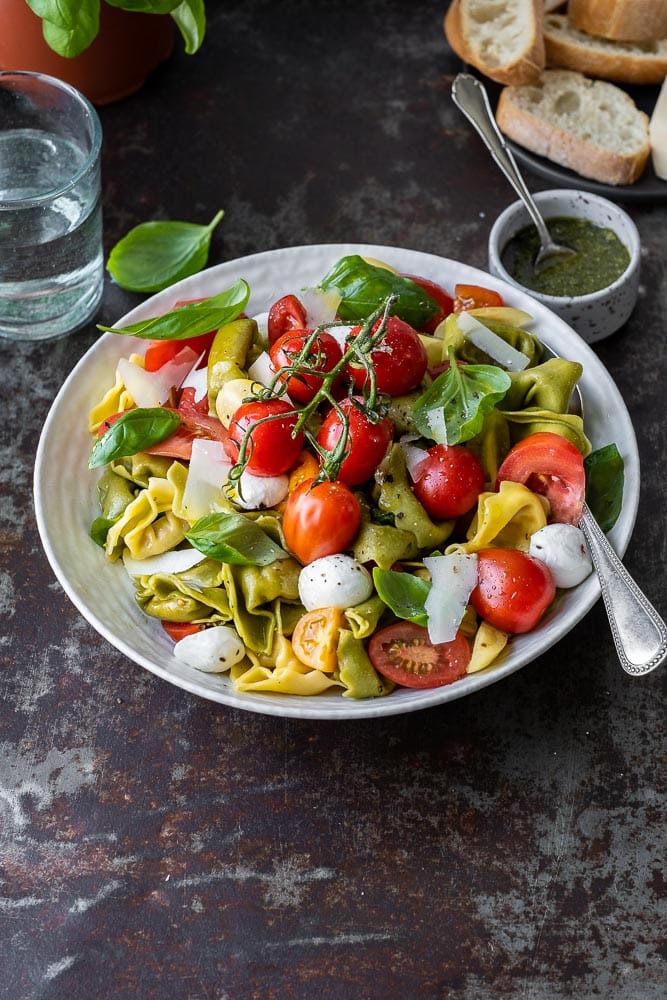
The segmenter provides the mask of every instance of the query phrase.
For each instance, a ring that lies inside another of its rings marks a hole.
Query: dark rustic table
[[[9,998],[171,998],[222,1000],[310,998],[477,998],[657,1000],[665,996],[664,669],[634,680],[619,668],[601,602],[558,646],[502,683],[434,710],[380,720],[325,723],[247,714],[186,694],[125,659],[88,625],[61,591],[42,551],[32,508],[32,468],[42,422],[62,381],[98,335],[93,324],[67,339],[34,347],[1,343],[5,414],[2,425],[0,792],[0,995]],[[194,58],[177,51],[137,95],[102,109],[106,250],[136,223],[161,217],[207,222],[221,206],[227,215],[213,239],[211,263],[286,245],[356,241],[408,246],[485,267],[489,224],[514,197],[449,95],[458,64],[444,42],[441,4],[419,0],[366,0],[362,3],[248,0],[243,3],[209,3],[209,39]],[[643,290],[627,327],[595,348],[626,398],[637,434],[643,472],[639,515],[625,562],[658,608],[667,609],[665,562],[665,342],[667,207],[663,204],[627,204],[643,239]],[[140,299],[107,282],[98,321],[111,324]],[[533,191],[547,186],[529,174]]]

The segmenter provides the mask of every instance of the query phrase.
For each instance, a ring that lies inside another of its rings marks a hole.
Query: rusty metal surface
[[[657,1000],[665,995],[665,670],[634,680],[620,671],[600,603],[557,647],[501,684],[435,710],[384,720],[324,724],[243,714],[188,695],[133,665],[87,625],[56,584],[37,537],[31,498],[32,467],[41,424],[62,381],[96,336],[94,326],[65,340],[35,347],[0,345],[4,392],[0,546],[0,995],[14,1000],[184,998],[191,1000],[290,1000],[294,998],[479,998]],[[486,266],[485,239],[494,216],[514,198],[448,97],[452,76],[459,68],[443,41],[440,5],[420,0],[365,0],[361,2],[209,3],[209,40],[195,58],[176,53],[138,95],[100,110],[104,131],[105,236],[107,251],[133,224],[157,217],[207,221],[222,206],[228,214],[213,240],[211,262],[282,245],[353,241],[399,244]],[[629,324],[597,349],[624,394],[634,422],[644,471],[639,516],[626,563],[658,608],[667,610],[665,562],[667,207],[630,206],[644,246],[642,294]],[[98,320],[109,324],[140,299],[108,283]]]

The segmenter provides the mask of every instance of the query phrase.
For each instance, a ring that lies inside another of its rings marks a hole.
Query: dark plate
[[[508,140],[508,144],[519,163],[555,186],[585,190],[608,198],[613,201],[667,203],[667,181],[659,179],[655,173],[650,157],[642,177],[632,185],[611,185],[597,182],[539,156]],[[640,109],[646,112],[650,117],[659,93],[660,87],[640,86],[632,87],[619,84],[620,88],[626,91]],[[492,108],[495,110],[501,87],[488,81],[486,83]]]

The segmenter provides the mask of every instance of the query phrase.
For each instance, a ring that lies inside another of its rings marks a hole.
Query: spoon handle
[[[618,557],[587,506],[585,504],[580,526],[586,538],[594,565],[597,571],[603,599],[609,620],[616,649],[623,669],[628,673],[636,676],[646,674],[660,665],[667,657],[667,627],[653,606],[639,588]]]
[[[496,122],[490,107],[486,88],[471,74],[459,73],[454,79],[451,92],[453,101],[465,115],[478,132],[497,164],[524,203],[537,229],[542,245],[551,244],[551,238],[546,226],[518,169],[513,156]]]

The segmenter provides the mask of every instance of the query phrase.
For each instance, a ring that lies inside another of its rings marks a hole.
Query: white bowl
[[[639,287],[640,240],[635,224],[625,211],[611,201],[594,194],[578,190],[563,189],[544,191],[533,196],[543,218],[567,217],[584,218],[596,225],[613,230],[630,253],[630,262],[623,274],[611,284],[600,290],[581,296],[556,296],[544,294],[525,287],[515,280],[502,264],[501,255],[508,241],[531,222],[523,202],[517,201],[508,206],[498,218],[491,229],[488,246],[489,269],[491,273],[529,294],[566,321],[587,343],[594,343],[614,333],[627,321],[635,305]]]

